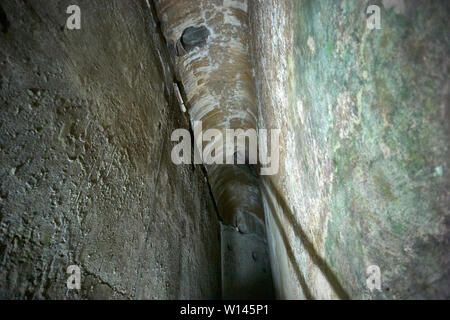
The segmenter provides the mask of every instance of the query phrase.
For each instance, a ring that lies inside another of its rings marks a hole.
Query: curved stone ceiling
[[[220,130],[225,137],[225,129],[256,129],[257,113],[250,61],[249,46],[248,5],[247,1],[220,0],[160,0],[155,2],[156,10],[160,20],[162,29],[172,54],[178,76],[184,87],[185,103],[193,125],[200,121],[202,122],[202,130],[215,129]],[[264,234],[264,219],[257,174],[254,165],[237,165],[215,164],[206,166],[210,182],[220,215],[225,223],[234,226],[243,233],[251,233]],[[196,141],[201,138],[195,133]],[[203,142],[202,148],[206,147],[207,143]]]

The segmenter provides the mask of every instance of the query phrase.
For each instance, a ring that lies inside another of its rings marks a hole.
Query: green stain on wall
[[[369,31],[366,27],[365,11],[370,1],[306,1],[296,1],[293,15],[294,45],[292,61],[290,104],[291,119],[290,128],[295,132],[300,166],[311,178],[311,195],[317,189],[313,176],[316,169],[308,165],[313,156],[325,150],[333,163],[333,190],[323,200],[331,212],[323,246],[324,257],[352,297],[403,297],[422,288],[434,272],[444,273],[447,267],[441,257],[449,255],[445,240],[449,230],[442,227],[443,217],[449,214],[444,198],[449,179],[436,179],[435,168],[440,167],[445,177],[448,163],[448,121],[443,121],[442,116],[448,114],[448,90],[450,86],[448,77],[450,37],[446,31],[450,5],[444,1],[406,3],[406,13],[398,14],[391,8],[386,10],[380,1],[374,1],[381,6],[382,29]],[[373,296],[365,287],[365,269],[370,263],[379,265],[384,276],[383,291]],[[427,242],[431,238],[435,240],[433,254],[426,253],[429,259],[424,266],[422,259],[426,245],[413,247],[413,243]],[[304,127],[299,128],[296,106],[299,99],[303,106]],[[449,293],[443,289],[436,295]],[[415,280],[404,281],[409,276]],[[310,144],[311,138],[317,143]]]

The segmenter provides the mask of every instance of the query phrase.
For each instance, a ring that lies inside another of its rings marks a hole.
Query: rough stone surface
[[[258,102],[260,127],[282,128],[280,171],[278,175],[264,179],[262,183],[274,281],[278,298],[450,298],[449,209],[449,65],[450,37],[447,31],[450,8],[448,1],[285,1],[252,1],[249,9],[252,29],[252,51]],[[370,291],[366,285],[366,267],[377,264],[381,271],[382,291]],[[372,3],[381,8],[381,30],[366,28],[366,9]]]
[[[145,298],[220,298],[220,232],[219,225],[203,172],[199,166],[174,166],[170,158],[170,132],[175,128],[188,128],[188,120],[181,113],[172,90],[173,75],[168,64],[169,59],[147,1],[75,1],[81,7],[81,30],[66,30],[65,23],[67,18],[66,9],[72,1],[1,1],[0,63],[1,67],[0,94],[0,298],[37,299],[48,298],[69,299],[100,298],[114,299]],[[81,290],[66,290],[66,267],[72,264],[80,265],[82,274]]]

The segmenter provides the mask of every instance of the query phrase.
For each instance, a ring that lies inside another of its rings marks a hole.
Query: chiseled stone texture
[[[19,1],[7,0],[0,3],[5,16],[0,34],[0,109],[0,298],[39,299],[73,299],[96,298],[117,299],[220,298],[220,232],[217,216],[200,166],[174,166],[170,158],[170,134],[174,128],[188,128],[188,120],[181,112],[172,91],[173,76],[164,44],[147,1],[104,0],[100,1]],[[72,264],[80,265],[82,271],[81,290],[66,290],[66,267]],[[67,18],[66,9],[72,3],[81,7],[81,30],[68,30],[64,27]]]
[[[296,1],[256,0],[251,2],[249,10],[253,35],[252,50],[259,110],[259,127],[282,128],[280,171],[278,175],[264,178],[262,185],[271,255],[273,275],[278,298],[363,298],[367,299],[400,298],[450,298],[449,171],[449,65],[450,37],[447,31],[450,9],[449,1],[318,1],[314,0]],[[377,264],[381,270],[381,291],[370,291],[366,285],[366,267]],[[373,4],[381,8],[381,30],[366,29],[366,8]]]
[[[203,150],[215,143],[216,154],[222,154],[226,148],[233,154],[236,150],[226,145],[226,129],[256,130],[256,121],[257,117],[249,48],[248,0],[156,0],[155,6],[161,21],[161,27],[169,45],[178,47],[182,51],[183,36],[192,28],[204,29],[204,33],[195,34],[199,45],[173,57],[176,72],[184,88],[186,106],[194,128],[194,132],[199,148]],[[246,166],[218,165],[206,165],[213,193],[217,202],[219,212],[225,224],[233,225],[245,229],[236,218],[240,212],[247,220],[263,221],[263,213],[257,179]],[[202,133],[209,129],[219,130],[224,137],[223,142],[207,141],[199,141],[201,137],[197,133],[198,126],[194,127],[196,121],[202,121]],[[264,233],[259,230],[252,230],[252,232]],[[258,226],[257,222],[252,224]]]

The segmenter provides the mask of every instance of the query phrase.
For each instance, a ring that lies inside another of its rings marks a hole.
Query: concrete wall
[[[449,245],[449,95],[450,83],[448,79],[450,40],[447,30],[450,9],[448,1],[319,1],[315,0],[293,1],[260,0],[251,2],[252,52],[258,101],[260,128],[282,128],[280,171],[278,175],[265,178],[262,183],[274,281],[279,298],[450,298]],[[370,291],[366,285],[366,267],[377,264],[381,271],[381,290]],[[381,30],[366,28],[366,9],[373,3],[381,8]]]
[[[0,63],[1,67],[0,94],[0,298],[137,298],[220,298],[220,232],[217,218],[204,176],[199,166],[174,166],[170,158],[170,134],[174,128],[188,128],[188,120],[181,112],[172,91],[173,74],[169,67],[166,51],[147,1],[18,1],[1,1]],[[81,290],[66,290],[66,267],[72,264],[80,265],[82,271]],[[64,27],[67,18],[66,9],[70,3],[81,7],[81,30],[68,30]]]

